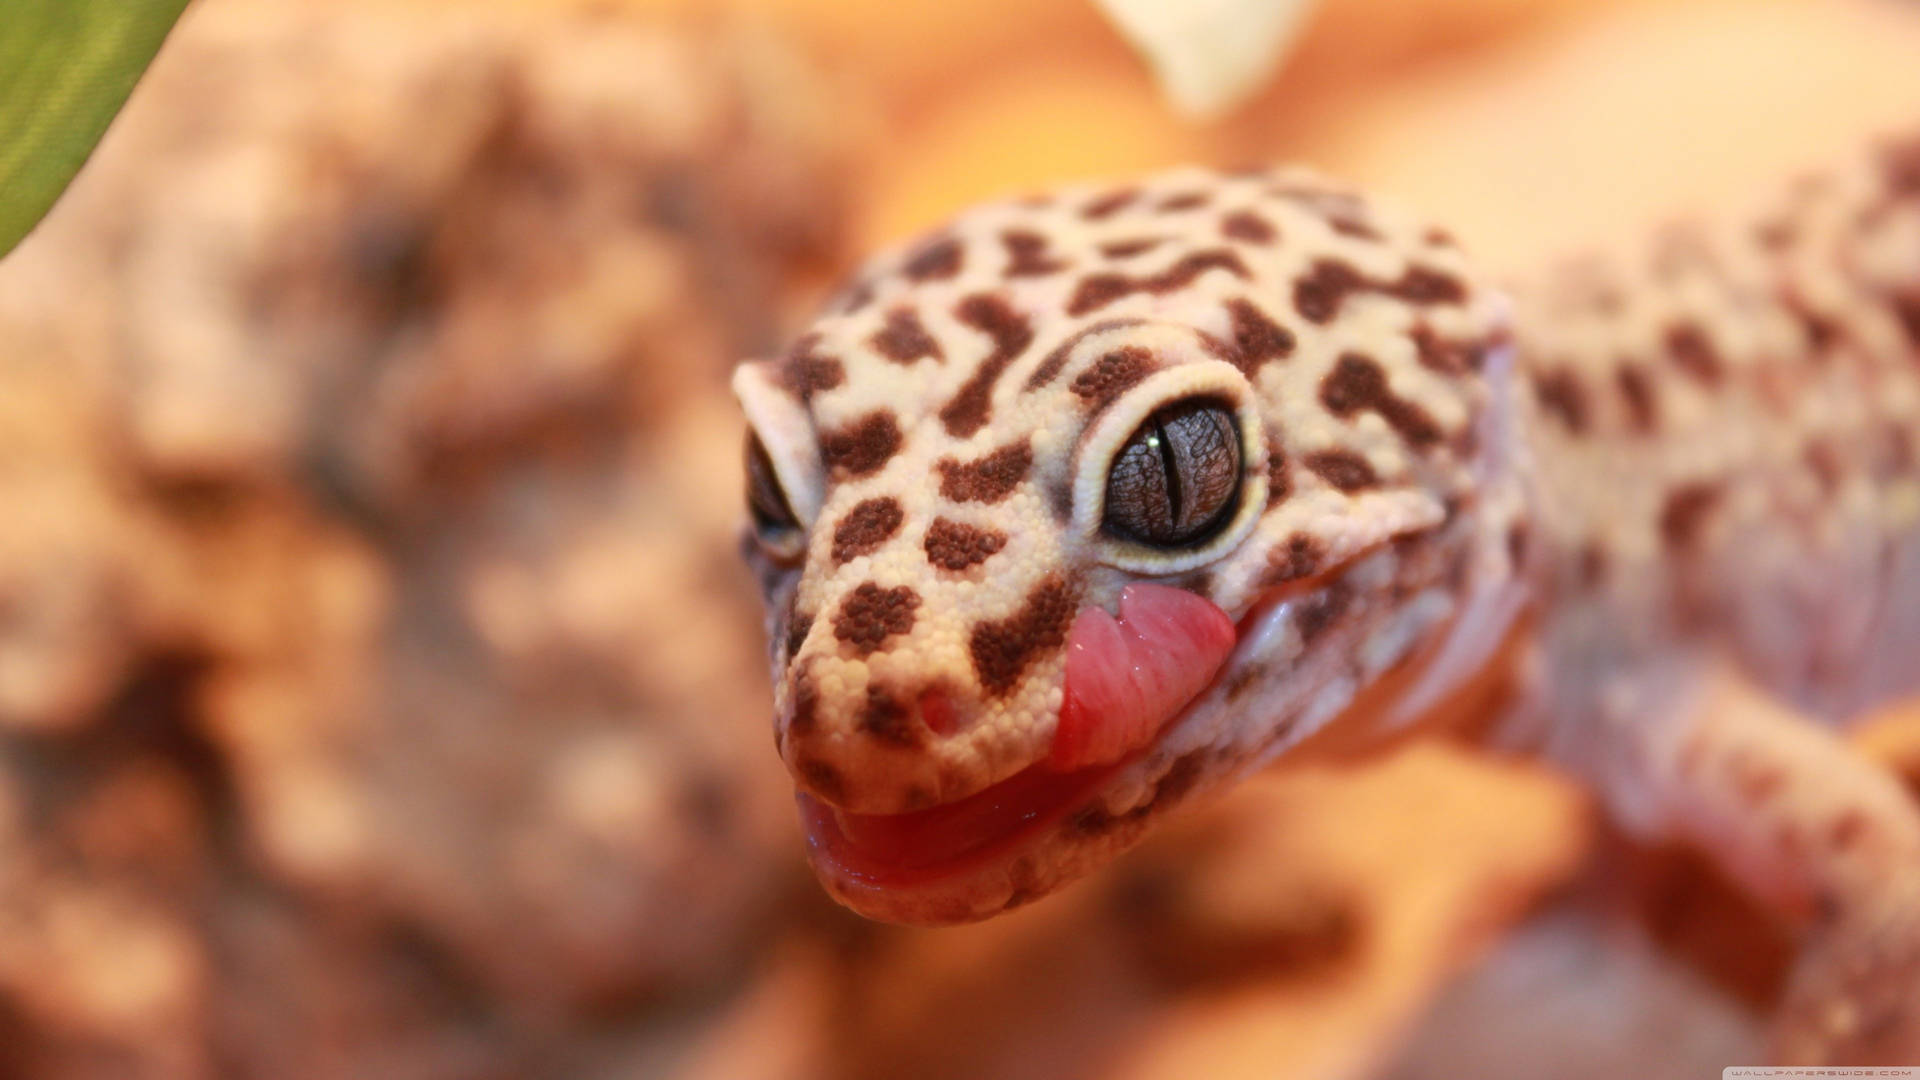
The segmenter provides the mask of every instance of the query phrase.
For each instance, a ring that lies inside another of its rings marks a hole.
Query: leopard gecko
[[[930,925],[981,919],[1045,895],[1118,855],[1170,810],[1206,799],[1327,729],[1382,736],[1417,721],[1498,664],[1513,674],[1497,727],[1590,782],[1610,815],[1640,835],[1697,845],[1761,901],[1804,916],[1805,940],[1776,1022],[1784,1061],[1920,1059],[1920,810],[1894,776],[1848,747],[1842,725],[1877,702],[1920,689],[1920,134],[1795,182],[1724,220],[1665,228],[1628,255],[1572,261],[1514,285],[1485,279],[1447,233],[1306,170],[1174,170],[1124,184],[1071,187],[985,205],[863,268],[784,355],[739,366],[733,384],[748,420],[746,553],[767,598],[777,746],[794,780],[815,871],[838,900],[875,919]]]

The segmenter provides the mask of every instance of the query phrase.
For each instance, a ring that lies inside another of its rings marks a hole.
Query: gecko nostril
[[[930,731],[939,736],[950,736],[958,727],[958,715],[950,697],[943,690],[932,689],[922,692],[916,702],[923,722]]]

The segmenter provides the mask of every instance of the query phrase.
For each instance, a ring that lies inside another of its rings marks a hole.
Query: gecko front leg
[[[1577,757],[1591,770],[1618,818],[1645,834],[1698,846],[1749,892],[1802,923],[1804,940],[1775,1022],[1775,1058],[1797,1064],[1899,1064],[1920,1061],[1920,810],[1894,776],[1859,753],[1827,727],[1796,712],[1746,679],[1730,663],[1672,657],[1606,687],[1588,723],[1575,728]]]

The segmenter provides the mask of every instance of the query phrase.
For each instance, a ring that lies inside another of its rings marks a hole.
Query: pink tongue
[[[1122,589],[1117,620],[1096,606],[1079,614],[1069,635],[1064,700],[1049,759],[1050,767],[1063,771],[1114,763],[1151,740],[1161,727],[1210,683],[1235,644],[1235,627],[1223,611],[1207,600],[1183,590],[1153,584],[1134,584]]]

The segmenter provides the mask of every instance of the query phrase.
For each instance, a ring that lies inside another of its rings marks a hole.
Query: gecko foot
[[[1786,1065],[1920,1065],[1920,888],[1907,890],[1905,902],[1875,907],[1873,916],[1839,917],[1810,939],[1790,981],[1775,1025],[1775,1058]]]

